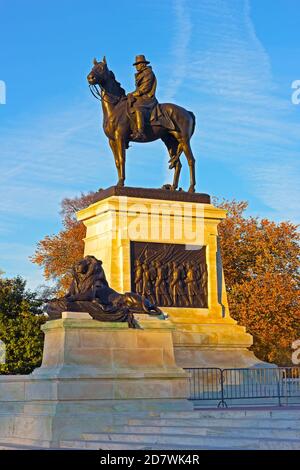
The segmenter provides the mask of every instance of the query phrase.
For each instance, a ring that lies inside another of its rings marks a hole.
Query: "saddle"
[[[150,117],[150,124],[153,126],[160,126],[165,128],[169,130],[176,130],[176,128],[172,120],[168,114],[167,111],[166,113],[158,102],[152,111]]]
[[[168,114],[163,109],[157,101],[156,104],[150,109],[144,108],[143,112],[144,118],[145,126],[149,125],[162,127],[169,130],[177,130],[172,120]],[[131,128],[134,130],[136,127],[136,121],[134,117],[135,109],[134,102],[127,98],[126,111],[128,117],[129,117],[131,124]]]

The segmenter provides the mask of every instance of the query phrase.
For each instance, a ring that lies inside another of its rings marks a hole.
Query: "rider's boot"
[[[142,111],[138,110],[135,110],[136,116],[136,120],[137,130],[134,134],[133,132],[132,138],[136,140],[144,140],[146,137],[144,133],[144,120]]]

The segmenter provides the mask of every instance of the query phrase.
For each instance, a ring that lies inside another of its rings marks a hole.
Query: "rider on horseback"
[[[129,114],[135,114],[135,118],[137,130],[133,135],[132,138],[139,140],[145,140],[144,127],[145,118],[150,118],[151,113],[158,103],[155,94],[157,82],[155,75],[152,70],[152,67],[147,65],[151,62],[146,60],[144,55],[138,55],[134,64],[132,65],[136,66],[137,73],[135,75],[135,80],[136,90],[133,92],[127,95],[129,106]]]
[[[124,186],[125,178],[125,172],[126,150],[129,146],[129,142],[150,142],[161,139],[167,147],[170,158],[170,167],[175,169],[173,182],[171,189],[176,191],[181,170],[180,155],[184,152],[188,162],[190,173],[190,183],[189,192],[195,192],[195,160],[189,143],[195,128],[195,117],[193,113],[175,104],[169,103],[158,104],[155,96],[156,86],[156,78],[148,62],[142,54],[136,58],[135,64],[137,68],[136,79],[136,90],[126,97],[124,90],[116,79],[114,73],[108,69],[105,57],[101,62],[94,61],[94,66],[87,78],[93,95],[101,100],[104,118],[103,123],[104,132],[108,138],[115,160],[118,176],[118,186]]]

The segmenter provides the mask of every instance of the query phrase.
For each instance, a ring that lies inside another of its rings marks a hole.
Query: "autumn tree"
[[[57,234],[47,236],[37,244],[37,248],[31,260],[43,268],[45,279],[55,281],[59,290],[64,291],[70,286],[70,270],[75,263],[83,257],[84,249],[84,244],[83,239],[85,236],[86,230],[84,224],[76,220],[76,212],[95,202],[96,198],[96,193],[91,192],[75,198],[64,198],[61,204],[61,212],[63,229]]]
[[[283,365],[291,364],[291,345],[294,340],[300,338],[300,250],[299,243],[300,237],[297,226],[289,222],[276,223],[272,221],[255,217],[245,217],[245,211],[248,205],[246,202],[226,201],[217,205],[227,210],[227,217],[219,226],[219,232],[221,239],[224,272],[231,315],[253,335],[254,339],[253,352],[262,360]]]

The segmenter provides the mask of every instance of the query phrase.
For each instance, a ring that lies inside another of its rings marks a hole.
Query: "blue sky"
[[[134,69],[131,64],[136,54],[145,54],[150,60],[158,79],[157,96],[160,102],[173,101],[193,111],[198,119],[192,144],[197,163],[197,190],[221,197],[249,200],[249,213],[273,219],[299,222],[300,176],[300,107],[291,102],[291,83],[300,78],[300,4],[298,0],[139,0],[89,1],[77,0],[0,0],[0,80],[5,81],[7,89],[6,104],[0,106],[0,267],[9,276],[22,274],[33,288],[43,281],[41,271],[28,260],[38,240],[60,229],[59,206],[61,199],[114,184],[116,180],[113,158],[102,130],[102,114],[98,102],[90,95],[86,80],[94,55],[99,59],[105,54],[109,65],[127,92],[134,89]],[[172,179],[167,170],[167,155],[161,141],[145,145],[132,145],[127,156],[127,184],[159,187]],[[188,186],[188,171],[184,164],[182,186]]]

